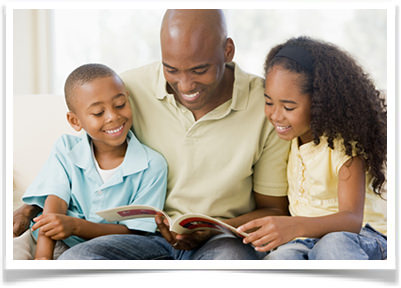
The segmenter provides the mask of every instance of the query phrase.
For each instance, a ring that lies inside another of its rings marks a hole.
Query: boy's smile
[[[124,85],[118,77],[108,77],[97,78],[89,82],[85,83],[74,88],[73,105],[74,109],[71,113],[71,125],[77,130],[84,129],[90,136],[96,149],[101,149],[108,150],[123,147],[125,148],[126,139],[128,132],[132,125],[132,114],[126,90]]]

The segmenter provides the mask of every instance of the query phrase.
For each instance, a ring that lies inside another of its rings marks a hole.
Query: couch
[[[69,125],[66,118],[67,109],[62,95],[55,95],[18,95],[14,96],[13,133],[13,184],[14,188],[13,201],[13,208],[16,209],[22,204],[21,197],[25,190],[34,179],[48,157],[53,145],[58,137],[65,133],[76,135],[80,133],[72,129]]]

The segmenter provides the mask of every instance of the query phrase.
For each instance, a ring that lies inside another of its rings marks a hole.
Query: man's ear
[[[227,38],[226,40],[225,47],[225,52],[224,50],[225,62],[227,63],[232,61],[234,57],[235,51],[235,46],[233,40],[231,38]]]
[[[82,129],[81,123],[80,122],[76,114],[75,113],[70,111],[71,112],[67,112],[67,119],[70,125],[74,130],[79,131]]]

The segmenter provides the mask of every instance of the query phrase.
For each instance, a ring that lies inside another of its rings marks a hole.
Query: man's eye
[[[193,73],[199,75],[205,74],[207,71],[207,69],[201,69],[199,70],[194,70]]]

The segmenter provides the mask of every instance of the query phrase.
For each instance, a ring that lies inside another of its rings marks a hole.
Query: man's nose
[[[178,82],[178,88],[180,92],[180,93],[187,94],[191,94],[195,88],[195,83],[192,77],[186,73],[183,73],[179,79]]]

